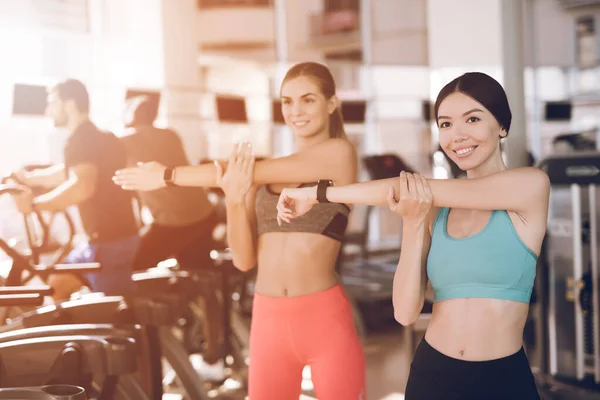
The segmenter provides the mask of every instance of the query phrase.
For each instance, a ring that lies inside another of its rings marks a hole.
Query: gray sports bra
[[[289,223],[283,223],[281,227],[277,224],[277,211],[276,207],[280,194],[274,192],[266,185],[260,187],[257,193],[255,208],[257,220],[258,235],[269,232],[304,232],[321,234],[338,241],[342,241],[348,222],[348,217],[350,209],[347,205],[336,203],[320,203],[313,206],[310,211],[303,215],[294,219]],[[316,186],[316,182],[311,184],[304,184],[299,187]]]

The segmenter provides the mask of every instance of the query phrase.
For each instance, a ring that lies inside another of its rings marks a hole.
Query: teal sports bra
[[[507,212],[502,210],[493,210],[486,226],[480,232],[465,238],[452,238],[447,231],[448,208],[440,208],[434,223],[430,249],[427,261],[427,272],[434,294],[434,302],[458,298],[489,298],[511,300],[525,303],[529,303],[536,273],[537,256],[520,239]]]

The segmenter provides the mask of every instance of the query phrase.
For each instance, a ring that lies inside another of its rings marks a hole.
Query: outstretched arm
[[[550,187],[549,179],[545,173],[537,168],[527,167],[502,171],[482,178],[462,179],[428,179],[427,181],[433,196],[433,206],[479,210],[505,210],[525,214],[542,205],[547,204]],[[391,187],[394,193],[394,198],[398,199],[406,188],[400,188],[400,181],[396,178],[385,179],[336,187],[327,188],[327,198],[330,202],[352,204],[378,205],[382,206],[387,205],[386,197]],[[280,204],[289,204],[295,199],[312,203],[316,203],[316,189],[310,188],[287,189],[282,193]]]
[[[253,177],[253,183],[257,185],[282,183],[297,184],[316,181],[320,179],[329,179],[339,183],[351,182],[355,179],[356,163],[356,155],[354,147],[349,141],[342,139],[329,139],[287,157],[263,160],[256,162]],[[165,167],[157,163],[150,163],[134,168],[129,168],[118,171],[114,178],[115,183],[128,190],[153,190],[164,186],[163,175]],[[204,165],[179,167],[175,168],[174,183],[181,186],[217,187],[215,166],[210,164],[202,164]],[[340,164],[348,167],[340,168]],[[350,161],[354,165],[347,165]]]

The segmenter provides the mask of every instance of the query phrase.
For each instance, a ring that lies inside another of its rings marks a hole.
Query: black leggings
[[[528,400],[541,400],[539,396],[526,354],[523,348],[515,354],[495,360],[474,362],[456,359],[445,355],[434,349],[423,339],[417,349],[411,367],[406,390],[405,400],[507,400],[511,399]]]

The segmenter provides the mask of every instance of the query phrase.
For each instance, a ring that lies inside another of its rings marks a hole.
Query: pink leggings
[[[301,393],[302,370],[305,365],[309,365],[316,395],[319,400],[365,400],[365,365],[364,354],[353,321],[350,305],[341,286],[337,285],[327,290],[310,295],[294,297],[268,297],[255,293],[250,339],[249,400],[298,400]]]

